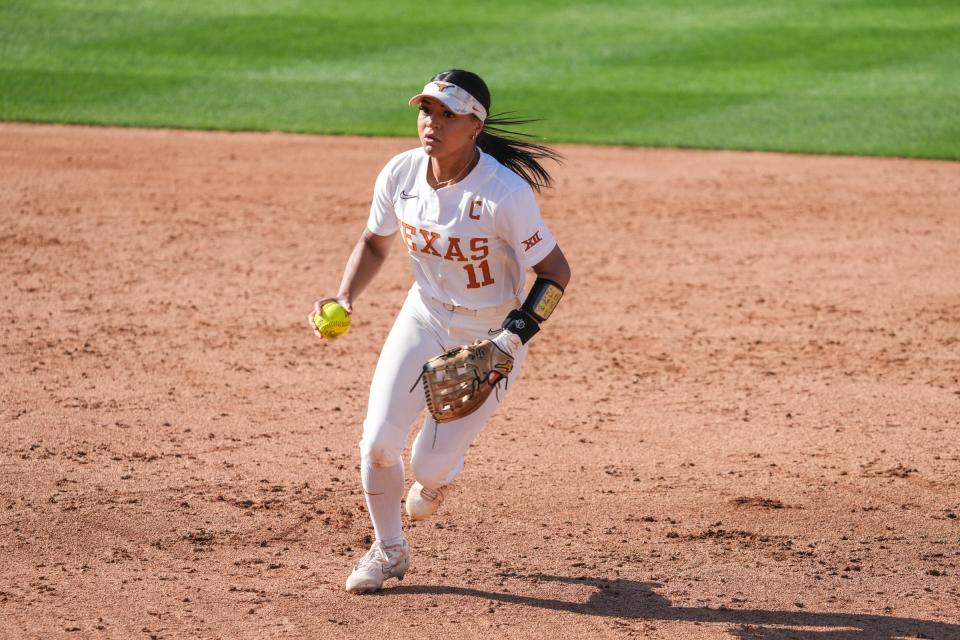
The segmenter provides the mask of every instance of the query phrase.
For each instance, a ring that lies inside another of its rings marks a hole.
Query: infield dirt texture
[[[434,520],[408,527],[413,564],[405,580],[372,597],[348,596],[341,585],[371,536],[357,470],[360,427],[376,355],[411,280],[400,240],[380,276],[357,304],[351,333],[335,343],[320,343],[305,323],[314,298],[335,290],[345,260],[365,221],[373,179],[387,158],[417,141],[0,124],[0,380],[0,638],[621,638],[742,638],[824,640],[960,638],[960,164],[933,161],[561,146],[568,160],[541,205],[573,268],[574,281],[556,314],[535,342],[522,378],[470,452],[457,492]]]

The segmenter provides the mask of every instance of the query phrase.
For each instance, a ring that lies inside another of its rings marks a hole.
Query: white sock
[[[402,459],[396,464],[389,467],[375,466],[366,460],[361,462],[361,479],[368,509],[377,540],[386,546],[401,543],[404,539],[401,517],[401,502],[404,486],[404,471]]]

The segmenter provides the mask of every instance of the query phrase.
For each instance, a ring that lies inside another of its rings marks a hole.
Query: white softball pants
[[[400,501],[403,491],[403,470],[402,453],[412,426],[425,407],[424,390],[418,380],[423,364],[433,357],[452,348],[486,338],[498,330],[505,315],[520,304],[516,301],[491,309],[468,312],[462,309],[451,310],[429,297],[415,284],[411,289],[383,346],[371,384],[367,412],[360,444],[362,480],[377,538],[388,543],[402,536],[400,525]],[[502,385],[478,410],[463,419],[439,424],[427,413],[412,448],[411,465],[414,477],[425,487],[435,488],[452,483],[463,469],[466,451],[505,396],[507,389]],[[527,350],[525,345],[516,355],[508,386],[516,385]]]

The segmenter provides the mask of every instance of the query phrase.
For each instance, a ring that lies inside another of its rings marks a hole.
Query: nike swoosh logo
[[[500,328],[496,329],[489,329],[488,331],[488,335],[494,336],[500,333],[503,330]]]
[[[403,199],[411,199],[418,198],[418,194],[407,194],[404,189],[401,193],[400,198]]]

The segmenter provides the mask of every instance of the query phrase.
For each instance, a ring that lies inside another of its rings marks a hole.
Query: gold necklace
[[[444,181],[436,181],[435,189],[442,188],[456,182],[464,176],[467,170],[478,156],[479,152],[475,146],[474,153],[471,158],[460,171],[454,177]]]

